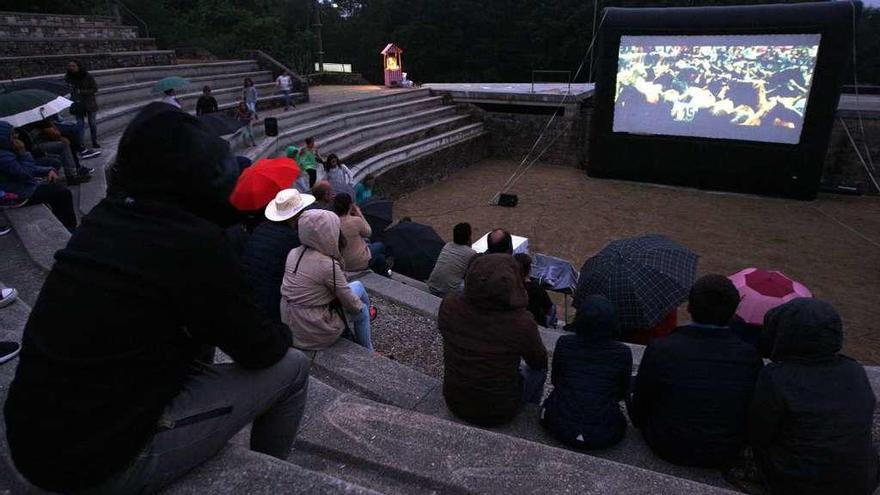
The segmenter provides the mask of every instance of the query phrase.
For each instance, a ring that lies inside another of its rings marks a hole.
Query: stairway
[[[136,28],[119,24],[112,17],[98,16],[79,16],[0,12],[0,79],[17,79],[63,72],[68,62],[73,59],[80,60],[91,70],[122,67],[131,67],[174,64],[175,60],[174,51],[158,50],[153,38],[140,38]]]

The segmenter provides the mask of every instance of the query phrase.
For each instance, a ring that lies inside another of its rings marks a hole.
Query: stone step
[[[99,95],[99,104],[102,109],[108,109],[116,106],[120,106],[132,101],[146,101],[158,97],[152,90],[158,79],[136,83],[112,86],[105,88],[101,88]],[[244,78],[251,78],[255,84],[260,84],[272,82],[272,73],[268,71],[250,71],[252,72],[213,74],[187,78],[192,84],[184,90],[187,92],[197,92],[200,96],[203,85],[209,85],[215,90],[232,87],[241,87],[243,82]]]
[[[31,39],[54,38],[91,38],[114,39],[130,39],[138,37],[138,32],[136,28],[128,26],[83,26],[75,24],[60,26],[44,26],[25,24],[13,24],[5,23],[0,17],[0,38],[27,38]]]
[[[0,53],[7,57],[24,56],[35,56],[50,55],[58,53],[73,54],[111,53],[118,52],[143,52],[157,49],[155,39],[151,38],[84,38],[80,37],[74,38],[41,38],[29,37],[27,38],[0,38]]]
[[[29,305],[33,305],[41,289],[47,272],[32,259],[16,233],[12,232],[0,238],[0,281],[0,285],[16,288],[20,299]],[[4,214],[0,213],[0,222],[9,223]],[[0,315],[2,315],[5,308],[0,308]],[[12,328],[4,323],[4,328]]]
[[[152,50],[148,51],[110,52],[78,54],[59,54],[35,56],[0,57],[0,79],[13,79],[28,78],[34,76],[56,75],[65,71],[68,63],[74,59],[82,61],[91,70],[169,65],[175,64],[175,52],[171,50]]]
[[[65,246],[70,238],[70,234],[45,205],[35,205],[21,208],[4,210],[5,214],[26,251],[31,258],[39,267],[48,272],[54,263],[54,253]]]
[[[362,180],[365,175],[371,174],[377,177],[397,167],[430,154],[434,153],[444,148],[484,135],[483,124],[479,122],[461,127],[454,130],[424,139],[414,143],[373,156],[351,167],[356,182]]]
[[[388,494],[431,493],[596,493],[695,494],[732,493],[726,490],[540,444],[469,426],[343,393],[312,380],[306,421],[302,427],[289,460],[297,465]]]
[[[322,145],[319,137],[336,133],[343,129],[358,126],[438,107],[443,101],[437,97],[432,97],[415,99],[407,97],[401,101],[385,99],[377,100],[372,106],[364,108],[363,103],[351,102],[352,107],[340,106],[333,104],[291,112],[284,115],[279,121],[279,136],[266,138],[263,126],[256,127],[254,131],[258,146],[243,153],[252,158],[275,156],[283,151],[288,144],[301,144],[306,137],[315,135],[320,149]],[[244,144],[240,135],[229,140],[233,149],[241,149]],[[282,126],[282,119],[290,127]]]
[[[109,16],[87,15],[47,14],[40,13],[14,12],[2,11],[0,14],[0,23],[11,25],[18,25],[48,27],[64,27],[68,26],[87,27],[115,27],[120,26],[115,18]]]

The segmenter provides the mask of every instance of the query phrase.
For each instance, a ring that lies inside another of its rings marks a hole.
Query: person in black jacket
[[[213,113],[218,111],[218,104],[216,99],[211,94],[211,87],[207,85],[203,87],[203,93],[197,101],[196,110],[196,115],[199,116]]]
[[[623,439],[627,423],[619,403],[628,396],[632,365],[632,355],[629,347],[618,341],[619,331],[612,303],[602,295],[593,295],[585,298],[578,309],[574,325],[576,334],[563,336],[558,339],[553,356],[551,379],[553,390],[543,404],[541,414],[541,422],[554,436],[567,445],[580,449],[599,449],[611,447]]]
[[[307,395],[308,359],[292,348],[290,330],[264,317],[254,304],[234,253],[225,240],[223,227],[236,218],[227,200],[235,182],[237,165],[225,141],[212,136],[197,118],[160,103],[152,103],[132,121],[121,139],[109,195],[85,217],[65,248],[59,251],[25,328],[20,361],[5,404],[6,431],[12,459],[20,472],[34,485],[56,492],[145,493],[156,491],[218,452],[233,435],[253,421],[250,448],[282,459],[289,455]],[[236,364],[213,365],[196,361],[206,346],[219,346]]]
[[[301,245],[297,227],[299,217],[315,200],[314,196],[299,193],[297,189],[286,189],[279,192],[276,197],[265,209],[265,216],[270,221],[262,223],[256,228],[245,246],[241,261],[245,276],[253,292],[257,306],[274,321],[281,322],[281,287],[285,271],[287,257],[290,251]]]
[[[842,320],[830,304],[815,299],[799,298],[773,309],[765,315],[763,344],[773,362],[765,367],[759,376],[750,410],[750,435],[755,459],[773,494],[832,494],[865,495],[873,493],[878,486],[878,456],[872,444],[872,423],[876,400],[863,366],[851,359],[839,354],[843,341]]]
[[[647,347],[640,364],[629,412],[633,425],[641,430],[646,442],[656,455],[674,464],[727,469],[747,443],[747,412],[757,377],[763,364],[756,349],[738,338],[727,325],[739,304],[739,294],[732,282],[722,275],[707,275],[696,282],[690,291],[688,307],[693,323],[676,329],[669,337],[652,341]]]

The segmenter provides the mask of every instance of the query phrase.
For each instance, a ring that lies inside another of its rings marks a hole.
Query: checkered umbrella
[[[618,320],[621,326],[634,329],[651,328],[671,311],[685,300],[696,277],[697,255],[685,247],[661,235],[649,235],[612,242],[599,253],[586,261],[581,269],[576,299],[576,306],[587,295],[599,294],[608,298],[614,305]]]

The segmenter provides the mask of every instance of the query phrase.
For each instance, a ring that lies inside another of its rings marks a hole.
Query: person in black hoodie
[[[815,299],[799,298],[773,309],[765,315],[762,344],[773,362],[765,367],[759,376],[750,410],[750,436],[756,462],[773,494],[832,494],[865,495],[874,492],[880,482],[878,475],[878,456],[872,444],[872,423],[876,400],[864,369],[858,362],[839,354],[843,341],[842,320],[830,304]]]
[[[57,492],[136,493],[154,492],[216,454],[232,436],[252,421],[251,449],[281,458],[289,455],[307,395],[308,359],[292,348],[290,330],[266,318],[254,305],[232,249],[225,240],[223,227],[236,218],[227,200],[235,182],[237,166],[226,142],[211,135],[196,118],[162,103],[153,103],[140,112],[123,133],[109,193],[86,217],[65,248],[59,251],[24,330],[20,360],[5,406],[6,431],[12,459],[20,472],[34,485]],[[236,364],[213,365],[196,361],[207,346],[219,346]]]
[[[728,325],[739,303],[739,293],[731,281],[722,275],[707,275],[698,280],[691,289],[687,306],[694,322],[676,329],[669,337],[652,341],[647,347],[639,367],[629,411],[633,425],[641,430],[646,442],[656,455],[674,464],[728,469],[748,442],[747,413],[755,383],[763,364],[756,349],[738,338]]]
[[[627,423],[619,403],[627,397],[632,369],[632,355],[629,347],[618,341],[619,331],[612,303],[602,295],[593,295],[585,298],[578,309],[574,325],[575,335],[567,335],[559,338],[554,351],[551,378],[553,390],[543,404],[541,414],[541,422],[554,436],[567,445],[579,449],[603,449],[614,445],[623,439]]]

